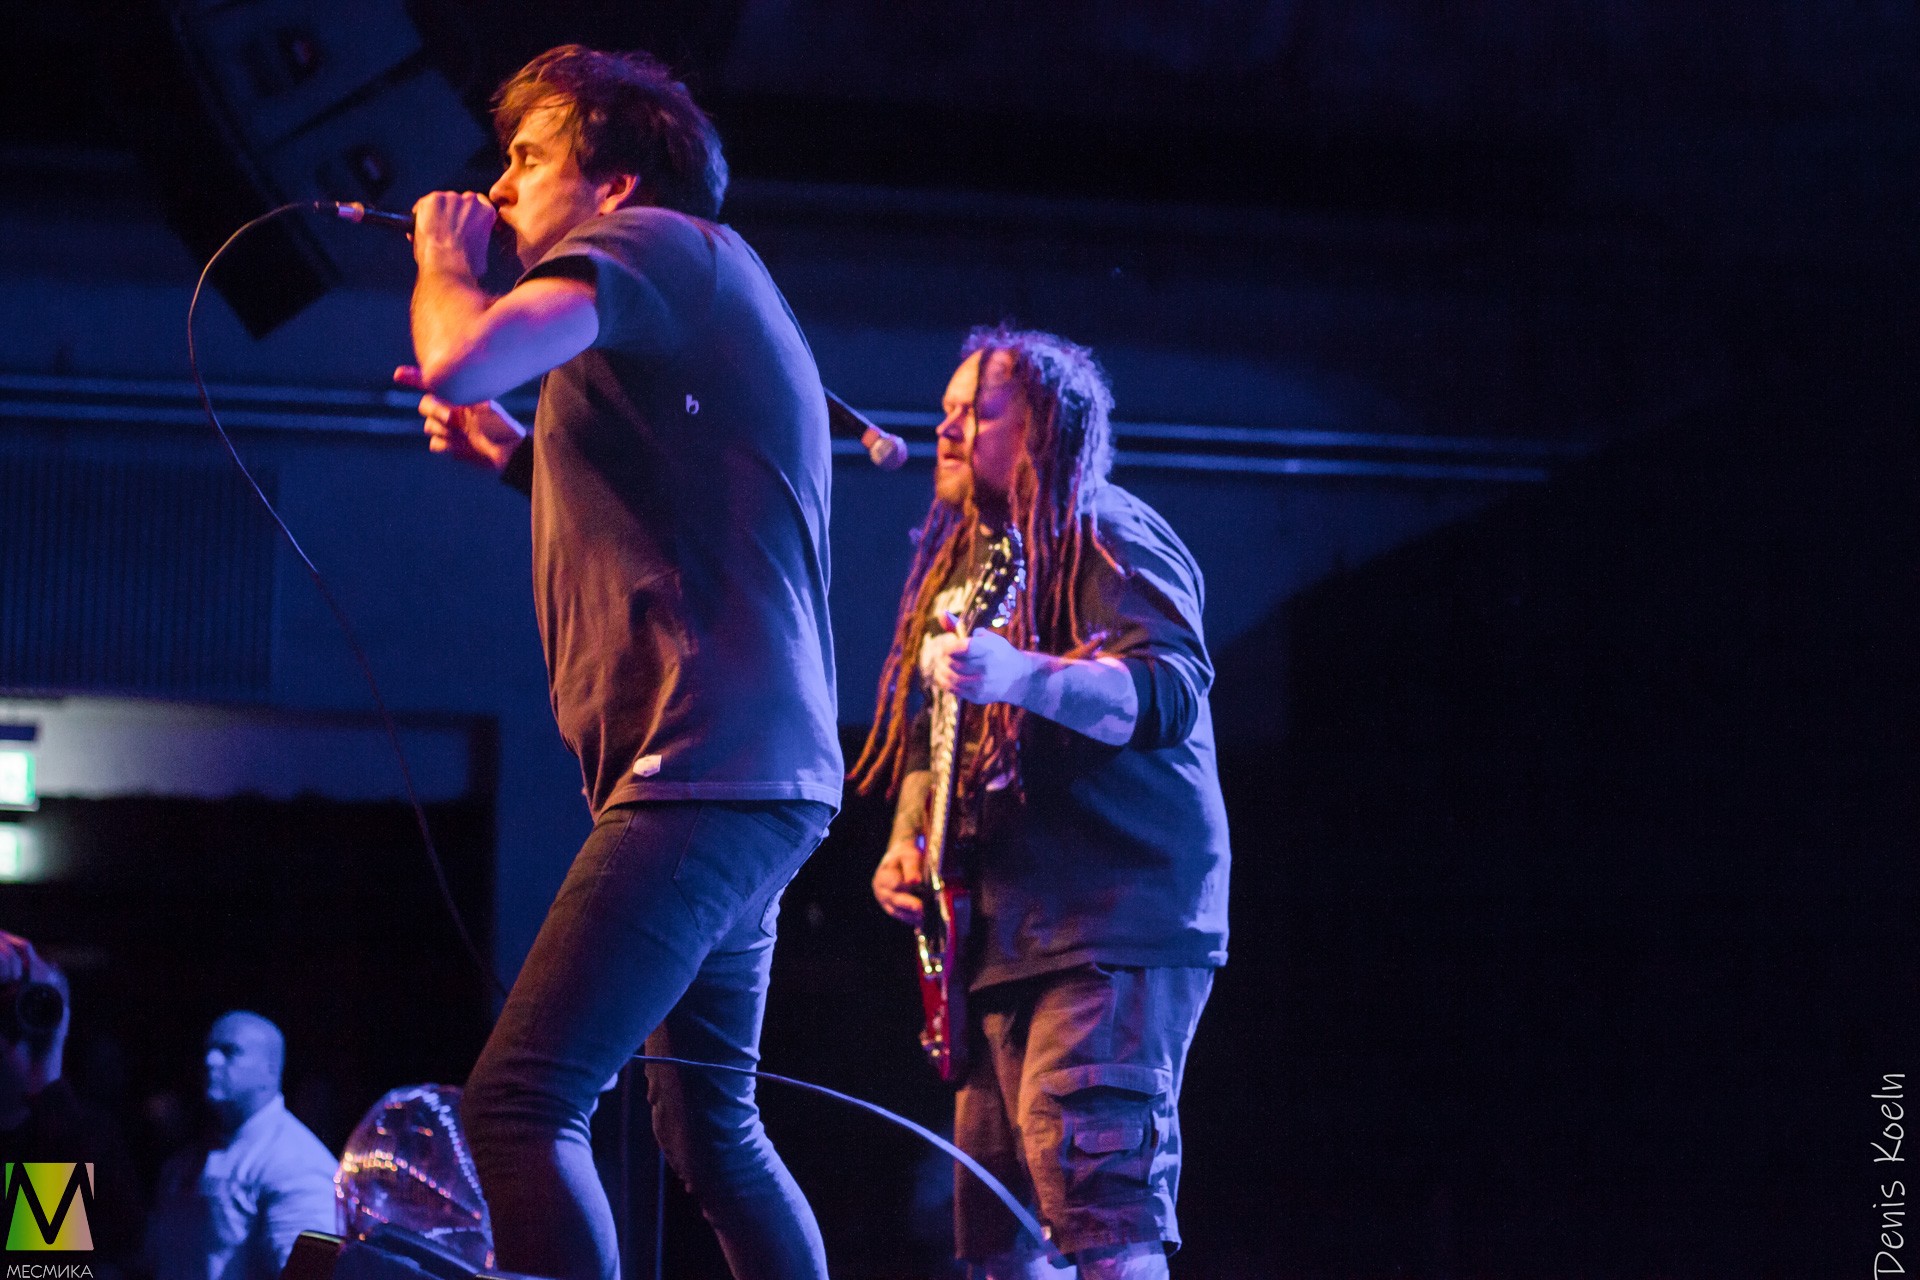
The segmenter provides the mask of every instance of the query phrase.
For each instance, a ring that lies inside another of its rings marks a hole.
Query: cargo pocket
[[[1135,1202],[1150,1195],[1150,1172],[1164,1127],[1159,1116],[1170,1094],[1170,1073],[1146,1067],[1123,1064],[1091,1064],[1050,1071],[1034,1082],[1058,1117],[1058,1154],[1067,1204],[1074,1207]]]

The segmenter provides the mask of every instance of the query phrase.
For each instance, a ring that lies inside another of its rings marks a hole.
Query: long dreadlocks
[[[1083,631],[1074,588],[1085,556],[1092,552],[1114,563],[1098,538],[1091,504],[1111,468],[1110,387],[1091,351],[1054,335],[1003,326],[973,330],[962,349],[963,360],[979,353],[975,406],[990,362],[999,351],[1011,357],[1010,379],[1019,391],[1026,416],[1022,454],[1015,467],[1008,503],[1009,519],[1021,532],[1026,554],[1026,589],[1017,602],[1005,636],[1018,649],[1084,657],[1100,639]],[[937,598],[958,565],[973,564],[982,521],[971,489],[959,508],[935,499],[917,537],[916,550],[900,601],[893,644],[882,671],[872,730],[849,776],[858,790],[868,794],[884,782],[887,796],[895,796],[904,775],[915,662]],[[974,717],[979,733],[977,749],[967,753],[969,779],[992,778],[1012,768],[1024,711],[996,702]]]

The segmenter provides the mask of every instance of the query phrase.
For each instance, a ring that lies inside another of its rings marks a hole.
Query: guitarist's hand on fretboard
[[[996,631],[977,627],[969,637],[945,632],[928,639],[928,677],[934,687],[974,704],[1005,702],[1019,703],[1019,690],[1032,677],[1035,667],[1034,657],[1018,649]]]

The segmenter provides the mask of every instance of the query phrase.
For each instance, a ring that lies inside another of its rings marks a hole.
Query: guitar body
[[[967,1049],[966,975],[963,958],[970,926],[971,896],[967,889],[949,882],[933,895],[928,921],[915,931],[920,965],[919,983],[924,1022],[919,1038],[924,1053],[942,1082],[957,1088],[964,1082],[970,1066]]]
[[[961,845],[967,841],[959,817],[977,798],[960,786],[959,767],[966,714],[964,705],[949,693],[932,694],[931,782],[924,834],[924,910],[921,925],[915,930],[924,1023],[918,1040],[941,1081],[957,1089],[968,1072],[965,956],[971,921],[971,896],[966,884]],[[962,617],[949,619],[951,630],[970,636],[976,627],[1005,628],[1025,579],[1023,550],[1017,530],[1009,528],[997,536]]]

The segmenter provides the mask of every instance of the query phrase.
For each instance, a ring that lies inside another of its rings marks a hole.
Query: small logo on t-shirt
[[[686,412],[690,415],[697,415],[700,410],[700,403],[693,395],[689,394],[685,396],[685,404]]]
[[[637,759],[632,766],[632,773],[639,777],[650,777],[655,775],[661,770],[661,755],[656,753],[643,756]]]

